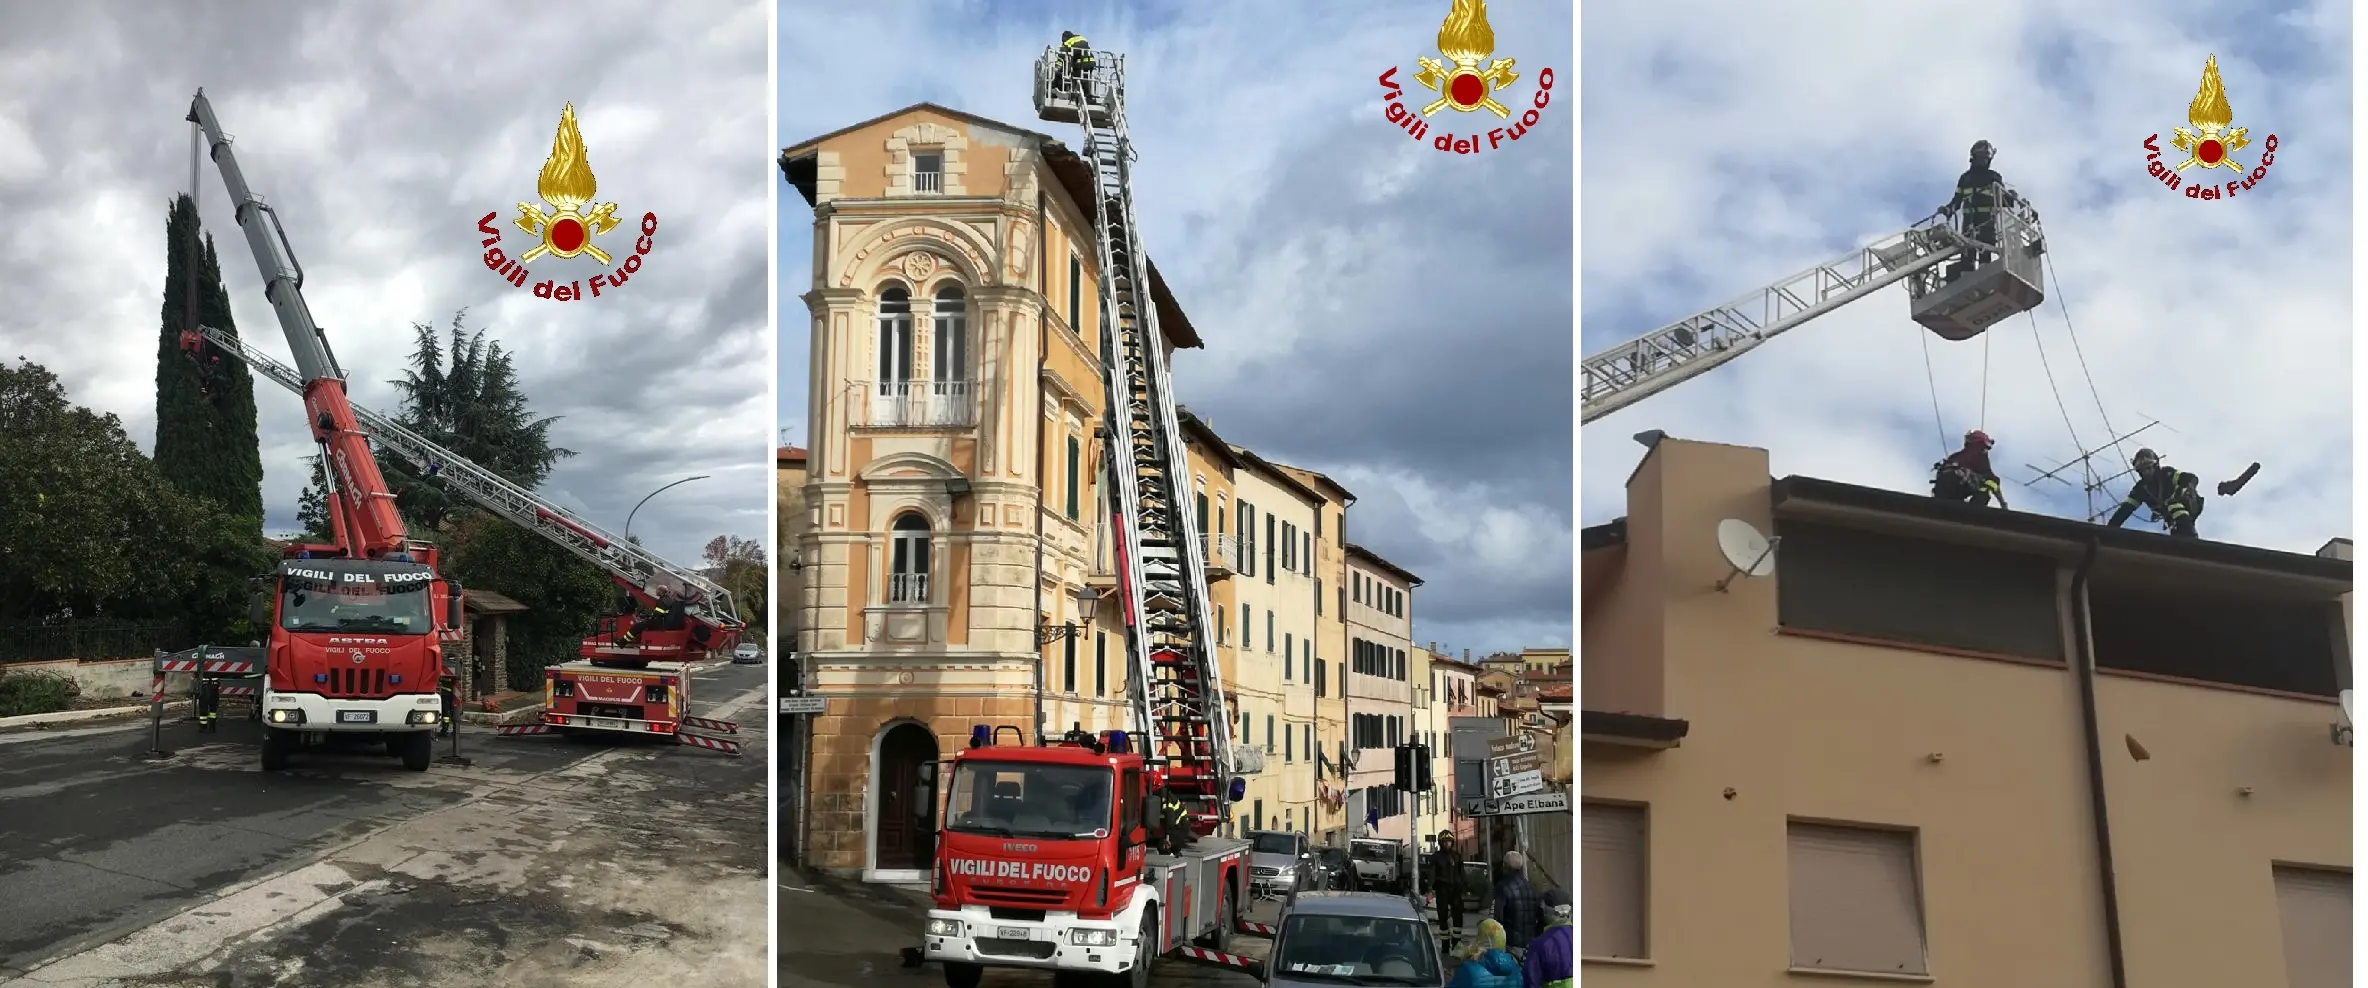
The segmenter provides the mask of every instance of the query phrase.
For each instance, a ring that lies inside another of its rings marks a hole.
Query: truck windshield
[[[1112,825],[1112,772],[1108,767],[995,762],[965,762],[957,765],[951,781],[945,813],[947,831],[995,836],[1084,839],[1107,836]]]
[[[1412,920],[1345,916],[1299,915],[1286,917],[1277,936],[1272,969],[1279,981],[1327,981],[1358,985],[1416,985],[1435,986],[1441,984],[1439,963],[1423,924]]]
[[[433,572],[422,566],[344,561],[304,561],[287,564],[281,572],[280,617],[283,629],[301,632],[367,632],[387,634],[424,634],[433,631],[428,587],[434,580]]]
[[[1351,845],[1350,852],[1352,856],[1360,860],[1377,861],[1390,861],[1396,858],[1396,845],[1379,843],[1356,842]]]
[[[1295,836],[1281,833],[1262,832],[1253,835],[1251,847],[1252,853],[1271,854],[1295,854],[1298,850]]]

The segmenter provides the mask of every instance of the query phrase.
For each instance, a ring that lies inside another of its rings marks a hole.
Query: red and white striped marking
[[[1251,969],[1253,963],[1252,959],[1242,955],[1227,953],[1200,947],[1187,945],[1177,948],[1178,956],[1183,959],[1224,966],[1245,971]]]
[[[1271,938],[1275,936],[1276,930],[1273,926],[1240,919],[1237,923],[1237,932],[1257,936]]]
[[[201,660],[174,659],[159,661],[161,672],[193,673],[198,672],[239,675],[252,675],[257,671],[255,662],[243,660]]]
[[[681,726],[722,733],[735,734],[739,731],[736,722],[725,721],[691,716],[686,716],[680,719]]]
[[[219,687],[219,694],[223,696],[256,696],[258,692],[258,687],[251,685],[227,685]]]
[[[736,756],[741,755],[741,746],[737,741],[705,737],[697,735],[679,733],[674,736],[679,743],[719,751]]]
[[[542,724],[523,724],[521,725],[503,725],[497,726],[497,734],[504,736],[531,735],[551,733],[551,728]]]

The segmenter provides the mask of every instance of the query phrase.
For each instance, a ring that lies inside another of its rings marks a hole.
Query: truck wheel
[[[1135,961],[1131,970],[1120,977],[1117,983],[1125,988],[1148,988],[1150,981],[1150,971],[1154,958],[1159,954],[1157,908],[1147,909],[1139,937]]]
[[[268,772],[282,771],[287,768],[291,743],[290,732],[280,729],[266,726],[264,730],[260,746],[260,761],[262,770]]]
[[[1229,885],[1222,891],[1219,911],[1216,918],[1216,928],[1199,940],[1200,945],[1223,953],[1232,953],[1232,940],[1238,924],[1238,914],[1235,893]]]
[[[976,988],[980,984],[984,969],[976,964],[952,962],[947,962],[943,964],[944,978],[947,988]]]
[[[401,736],[398,749],[404,768],[413,771],[426,771],[432,760],[433,732],[410,732]]]

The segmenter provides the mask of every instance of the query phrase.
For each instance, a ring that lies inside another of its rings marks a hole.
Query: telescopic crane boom
[[[264,279],[266,298],[271,302],[295,362],[294,373],[314,439],[322,447],[331,481],[327,501],[333,537],[344,556],[360,559],[411,558],[415,547],[408,539],[392,495],[357,422],[346,393],[345,376],[301,292],[305,277],[272,207],[249,189],[231,145],[202,89],[194,95],[187,119],[201,130],[228,191],[236,216]],[[192,352],[202,349],[205,336],[195,325],[182,330],[181,345]]]

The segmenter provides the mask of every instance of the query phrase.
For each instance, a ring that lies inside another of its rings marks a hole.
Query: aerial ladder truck
[[[293,750],[339,738],[379,739],[412,770],[426,770],[443,709],[438,687],[445,649],[458,639],[463,617],[460,585],[438,576],[436,547],[409,537],[346,392],[345,376],[301,292],[305,276],[270,205],[251,192],[210,103],[199,90],[186,117],[193,124],[192,196],[199,134],[219,169],[295,362],[284,381],[299,393],[325,466],[330,542],[288,545],[266,591],[258,593],[249,616],[268,631],[259,703],[264,723],[260,762],[266,771],[284,769]],[[218,358],[196,325],[186,325],[177,342],[205,365]]]
[[[1083,141],[1079,156],[1095,175],[1091,204],[1099,263],[1107,398],[1102,440],[1113,555],[1123,619],[1132,730],[1049,738],[1039,723],[1032,744],[1017,725],[978,725],[949,768],[922,953],[943,965],[948,988],[975,988],[987,967],[1030,968],[1144,988],[1153,960],[1167,956],[1255,972],[1258,963],[1228,952],[1235,932],[1264,932],[1239,918],[1248,894],[1248,843],[1213,835],[1246,786],[1236,775],[1196,516],[1186,502],[1190,477],[1131,194],[1122,59],[1113,52],[1092,52],[1090,68],[1056,47],[1037,62],[1033,102],[1043,120],[1079,125]]]
[[[355,404],[352,416],[380,451],[391,452],[469,503],[554,542],[605,572],[622,589],[617,614],[601,617],[597,631],[579,644],[579,660],[545,669],[545,707],[537,724],[502,727],[504,734],[586,731],[671,736],[682,744],[739,754],[739,742],[707,734],[737,734],[736,723],[687,715],[692,665],[713,655],[729,655],[746,628],[731,593],[699,571],[669,561],[635,543],[614,537],[569,510],[417,434],[389,416]],[[214,355],[232,355],[262,376],[301,393],[301,373],[230,334],[201,326],[198,336]]]
[[[1869,296],[1895,282],[1907,281],[1912,319],[1949,341],[1968,340],[2011,316],[2035,309],[2044,300],[2042,265],[2044,242],[2036,211],[2027,200],[2004,187],[1992,191],[1998,202],[1995,243],[1977,241],[1949,216],[1937,212],[1901,232],[1882,237],[1843,256],[1762,287],[1741,298],[1685,318],[1584,358],[1581,370],[1582,424],[1590,423],[1730,362],[1782,333]],[[1959,272],[1943,270],[1954,261],[1964,266]]]

